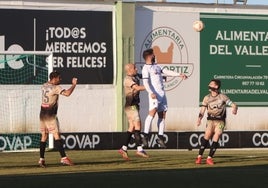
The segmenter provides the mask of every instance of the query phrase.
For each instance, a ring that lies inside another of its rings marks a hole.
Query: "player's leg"
[[[119,155],[120,153],[124,159],[129,160],[128,153],[127,151],[128,147],[127,147],[131,139],[132,134],[132,130],[128,130],[126,133],[126,138],[125,142],[122,146],[118,151]]]
[[[212,143],[209,154],[207,160],[207,164],[211,165],[215,164],[214,163],[212,159],[217,149],[219,144],[218,143],[219,139],[223,132],[225,125],[224,121],[219,120],[215,120],[213,121],[214,123],[214,132],[215,132],[212,138]]]
[[[144,147],[148,147],[148,135],[151,128],[151,125],[154,117],[157,111],[158,103],[157,99],[152,99],[149,95],[149,112],[145,120],[144,127],[143,135],[144,135],[143,139],[142,139]]]
[[[134,107],[128,106],[130,107],[125,107],[125,113],[128,120],[128,129],[126,133],[126,136],[125,141],[121,148],[118,151],[118,152],[124,159],[129,160],[128,154],[127,151],[129,142],[130,144],[131,137],[134,131],[134,122],[133,124],[134,110],[132,109],[136,109]]]
[[[42,131],[41,134],[40,149],[40,157],[43,158],[44,158],[45,153],[46,143],[48,137],[48,133],[46,131]]]
[[[158,112],[158,119],[157,123],[158,129],[158,139],[156,140],[160,147],[162,148],[166,148],[166,146],[164,140],[164,135],[165,123],[166,111],[160,111],[162,112]]]
[[[51,125],[49,129],[50,132],[53,133],[53,136],[55,140],[55,145],[59,152],[61,156],[61,158],[66,157],[66,154],[63,147],[63,143],[61,137],[60,138],[59,127],[59,123],[57,117],[56,117],[51,124]]]
[[[66,154],[63,146],[63,142],[60,136],[59,127],[59,122],[57,117],[55,115],[55,117],[52,121],[49,127],[49,132],[52,133],[55,140],[55,146],[58,150],[60,154],[61,158],[61,160],[60,162],[64,165],[73,165],[72,161],[68,158]]]
[[[141,131],[141,122],[138,109],[137,109],[133,115],[133,125],[134,135],[135,141],[137,148],[138,151],[142,151],[143,150],[142,145],[141,135],[139,134],[141,134],[140,129]]]
[[[137,147],[137,151],[136,154],[142,157],[149,157],[145,151],[144,150],[142,145],[141,132],[140,133],[141,127],[141,122],[139,113],[138,109],[136,109],[133,118],[134,132],[135,142]]]
[[[151,128],[152,121],[157,111],[158,105],[158,100],[156,99],[152,99],[150,95],[149,98],[149,111],[148,115],[145,120],[144,131],[145,134],[148,134]]]
[[[158,102],[159,102],[158,105],[158,119],[157,123],[158,129],[158,137],[157,141],[161,148],[166,148],[165,142],[164,141],[164,137],[165,123],[166,113],[168,109],[167,105],[167,101],[166,96],[162,96],[164,97],[159,97]]]
[[[137,150],[136,154],[142,157],[145,157],[146,158],[150,156],[145,152],[145,150],[143,149],[141,137],[140,130],[135,130],[134,132],[135,142],[137,146]],[[138,124],[140,124],[140,122],[135,122]]]
[[[48,133],[46,127],[46,122],[45,120],[40,118],[40,124],[41,138],[39,148],[40,158],[38,163],[40,167],[46,167],[45,160],[45,156],[46,142],[48,137]]]
[[[201,164],[203,154],[209,143],[209,140],[212,136],[214,132],[213,126],[213,122],[210,120],[207,121],[207,122],[205,134],[203,138],[201,140],[201,144],[198,155],[196,160],[196,164]]]

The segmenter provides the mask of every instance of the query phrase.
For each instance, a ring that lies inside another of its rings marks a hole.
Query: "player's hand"
[[[72,85],[76,85],[77,83],[77,78],[73,78],[72,81]]]
[[[197,121],[197,126],[200,126],[201,124],[201,119],[199,117]]]
[[[238,108],[237,110],[237,108],[233,108],[232,112],[235,116],[237,113]]]
[[[183,80],[187,79],[188,78],[187,75],[186,75],[182,73],[180,76]]]
[[[152,92],[151,97],[152,99],[156,99],[156,95],[153,93]]]

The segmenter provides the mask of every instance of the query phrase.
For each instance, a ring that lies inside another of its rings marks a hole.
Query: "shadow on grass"
[[[122,161],[128,162],[127,160],[123,160],[120,158],[118,159],[112,159],[109,161],[100,161],[82,162],[75,162],[75,165],[106,165],[110,164],[121,163],[122,165]],[[4,163],[0,164],[1,165],[1,169],[13,169],[11,168],[17,169],[18,167],[21,168],[32,168],[39,167],[38,163],[37,162],[33,164],[26,163],[24,164],[19,164],[19,165],[15,163],[13,164],[8,164]],[[58,162],[56,163],[51,163],[47,164],[47,167],[52,167],[65,166]]]
[[[247,188],[262,188],[268,186],[268,165],[255,165],[253,166],[213,167],[185,169],[161,170],[120,171],[98,172],[72,173],[43,175],[24,175],[0,176],[0,184],[1,188],[32,187],[41,188],[45,187],[47,188],[60,187],[67,188],[71,187],[78,188],[83,187],[102,188],[110,188],[108,187],[118,188],[122,187],[127,188],[135,188],[139,187],[154,188],[168,188],[173,187],[180,188],[211,188],[209,187],[218,188],[236,188],[240,187]]]

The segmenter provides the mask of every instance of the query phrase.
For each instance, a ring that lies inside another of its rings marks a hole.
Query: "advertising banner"
[[[205,29],[200,34],[200,103],[207,92],[207,86],[210,79],[220,79],[222,82],[221,92],[228,95],[233,101],[237,102],[239,106],[268,106],[268,92],[267,88],[268,84],[268,76],[267,72],[268,68],[267,60],[268,54],[268,29],[267,24],[268,16],[260,15],[222,14],[217,14],[201,13],[200,16],[205,25]]]
[[[62,73],[62,84],[69,84],[72,77],[77,77],[80,84],[112,84],[114,67],[113,56],[113,46],[112,11],[84,11],[50,10],[30,10],[8,9],[0,9],[0,21],[1,25],[0,32],[0,51],[49,51],[53,52],[53,69]],[[0,72],[9,65],[0,64]]]
[[[125,142],[126,138],[126,134],[124,133],[115,132],[113,133],[63,133],[61,136],[65,143],[64,146],[67,149],[83,150],[94,149],[96,150],[101,149],[118,149],[122,147],[122,146]],[[173,132],[168,133],[164,134],[164,140],[167,145],[168,148],[177,148],[177,133]],[[159,148],[158,144],[156,140],[158,139],[157,133],[154,132],[149,134],[148,145],[149,148],[153,149],[157,149]],[[132,138],[129,145],[128,146],[129,149],[136,149],[136,143],[135,145],[134,135],[132,135]]]
[[[126,133],[112,132],[97,132],[93,133],[83,132],[77,133],[62,133],[61,137],[63,141],[65,149],[74,150],[93,150],[118,149],[122,147],[125,142],[126,138]],[[225,131],[220,138],[219,143],[219,148],[268,148],[268,131]],[[41,136],[40,133],[26,133],[22,134],[0,134],[0,151],[13,151],[20,150],[39,149],[40,140]],[[168,149],[199,149],[201,144],[201,140],[204,136],[204,132],[168,132],[164,134],[164,141]],[[159,146],[157,142],[158,137],[157,132],[150,132],[148,139],[148,149],[159,149]],[[133,134],[128,149],[136,149],[136,146],[135,142]],[[210,139],[209,144],[211,145],[212,141]]]
[[[263,148],[268,146],[268,133],[264,131],[225,131],[221,136],[219,142],[219,147],[222,148]],[[204,132],[181,132],[179,133],[178,134],[178,149],[197,149],[199,148],[201,144],[201,140],[204,136]],[[211,145],[213,140],[209,140],[209,145]]]
[[[64,146],[66,149],[83,150],[94,149],[92,150],[105,149],[120,149],[125,142],[126,138],[125,139],[126,133],[121,133],[115,132],[113,133],[63,133],[62,138],[65,142]],[[219,143],[219,148],[264,148],[268,146],[268,132],[262,131],[225,131],[220,138]],[[164,141],[168,149],[199,149],[201,144],[201,140],[204,136],[204,132],[168,132],[164,134]],[[148,149],[159,149],[159,146],[156,141],[158,137],[156,132],[152,132],[149,134],[148,145]],[[127,148],[131,149],[136,149],[136,145],[134,141],[134,137],[133,135],[131,141]],[[211,145],[213,141],[209,140],[209,145]]]
[[[30,149],[39,148],[40,138],[41,140],[41,134],[35,133],[29,134],[25,133],[21,134],[17,133],[19,134],[14,133],[16,134],[0,134],[0,151],[8,151],[25,150]]]

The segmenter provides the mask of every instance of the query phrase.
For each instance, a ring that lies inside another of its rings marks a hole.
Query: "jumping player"
[[[143,144],[146,148],[148,145],[148,136],[151,126],[154,117],[157,112],[158,114],[158,119],[157,123],[158,129],[158,137],[157,142],[161,148],[166,148],[163,135],[164,135],[165,123],[165,118],[167,110],[168,109],[166,96],[164,88],[164,80],[163,76],[182,77],[180,78],[185,79],[188,77],[184,74],[183,74],[167,70],[168,69],[163,69],[158,65],[156,64],[153,49],[148,49],[143,52],[143,57],[145,61],[145,65],[143,67],[142,72],[143,84],[148,92],[149,104],[149,113],[145,120],[144,135],[143,140]]]
[[[59,128],[59,124],[57,116],[58,105],[58,101],[59,95],[70,96],[75,88],[77,83],[77,79],[75,78],[72,79],[72,85],[68,90],[63,89],[60,85],[61,77],[59,72],[55,71],[49,75],[50,80],[42,85],[42,99],[40,115],[40,129],[41,133],[40,150],[40,159],[38,163],[42,167],[46,167],[45,160],[45,151],[47,138],[49,133],[52,133],[55,140],[55,145],[59,152],[61,156],[60,162],[65,165],[73,165],[72,161],[67,157],[63,147],[63,143],[60,136]]]
[[[125,65],[125,68],[126,76],[124,79],[124,91],[126,100],[125,105],[125,113],[127,117],[129,126],[126,134],[127,136],[125,144],[124,144],[118,152],[122,155],[123,158],[127,160],[129,159],[127,151],[127,147],[131,139],[132,134],[134,133],[135,142],[137,147],[137,151],[136,154],[142,157],[149,157],[145,151],[143,150],[140,132],[141,128],[141,122],[139,112],[139,106],[140,100],[139,95],[140,91],[141,91],[145,90],[144,86],[140,86],[140,82],[137,73],[137,69],[135,65],[131,63]]]
[[[232,112],[235,116],[237,113],[237,105],[230,100],[227,96],[221,93],[220,94],[221,81],[216,79],[214,79],[210,81],[209,86],[208,84],[210,94],[206,95],[203,100],[201,108],[197,122],[197,125],[200,126],[201,122],[202,119],[206,110],[207,110],[207,122],[206,129],[204,137],[201,141],[201,146],[199,150],[199,154],[195,162],[197,164],[201,164],[202,160],[202,156],[209,143],[209,139],[212,139],[212,145],[211,145],[209,154],[206,160],[206,164],[210,165],[214,165],[213,159],[212,158],[214,155],[218,146],[218,143],[219,139],[223,132],[225,126],[226,112],[226,105],[231,106],[232,108]]]

